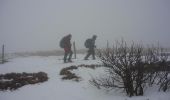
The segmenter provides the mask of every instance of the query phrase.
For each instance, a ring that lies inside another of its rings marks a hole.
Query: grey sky
[[[59,42],[62,37],[70,33],[73,35],[72,41],[75,41],[78,49],[84,48],[84,41],[90,37],[94,34],[98,35],[96,43],[98,47],[102,47],[106,45],[107,39],[110,42],[120,39],[122,36],[125,40],[129,41],[133,40],[138,42],[141,41],[145,44],[155,43],[159,41],[161,45],[170,47],[169,39],[170,37],[170,0],[0,0],[0,45],[5,44],[6,48],[9,52],[14,51],[26,51],[49,50],[54,50],[59,49]]]

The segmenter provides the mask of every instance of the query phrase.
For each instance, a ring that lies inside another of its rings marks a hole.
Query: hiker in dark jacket
[[[73,53],[71,49],[71,41],[70,43],[72,35],[70,34],[62,38],[61,43],[60,41],[60,45],[64,50],[65,51],[64,58],[64,63],[68,62],[72,62],[71,57],[72,59],[72,53]],[[68,54],[69,56],[67,60],[67,58]]]
[[[95,50],[96,46],[95,45],[95,41],[97,37],[96,35],[93,35],[93,37],[89,39],[88,38],[85,42],[85,47],[88,48],[87,54],[84,59],[84,60],[88,60],[88,58],[91,54],[94,61],[95,59]]]

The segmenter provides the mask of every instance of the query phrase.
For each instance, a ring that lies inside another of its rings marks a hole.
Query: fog
[[[159,42],[162,46],[170,47],[169,39],[170,37],[170,0],[0,0],[0,46],[5,43],[6,51],[9,52],[14,52],[37,51],[56,50],[60,50],[59,43],[60,39],[64,36],[68,34],[72,34],[72,41],[76,41],[76,49],[84,49],[84,41],[89,38],[94,34],[98,36],[96,42],[97,48],[106,47],[107,40],[111,43],[116,40],[118,40],[123,37],[125,40],[130,41],[141,42],[144,44],[153,44]]]

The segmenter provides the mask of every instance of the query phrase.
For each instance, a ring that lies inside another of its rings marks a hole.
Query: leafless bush
[[[160,64],[162,68],[163,69],[158,69],[160,70],[158,78],[158,80],[157,84],[160,85],[159,91],[160,90],[161,90],[165,92],[166,91],[169,89],[170,89],[170,61],[165,62],[167,63],[163,62]]]
[[[110,75],[106,78],[94,79],[94,78],[90,81],[91,83],[99,88],[101,87],[110,88],[122,88],[124,89],[128,96],[132,96],[136,95],[136,96],[145,94],[144,93],[144,89],[147,85],[148,82],[151,86],[155,81],[155,80],[157,77],[159,75],[157,70],[161,67],[160,66],[159,64],[168,62],[167,61],[167,56],[166,54],[162,55],[163,50],[162,48],[151,46],[153,47],[147,48],[145,49],[142,45],[133,43],[132,44],[128,46],[126,42],[122,40],[121,42],[117,41],[113,48],[108,48],[104,50],[100,50],[98,53],[99,58],[100,58],[107,70],[105,71]]]
[[[170,77],[168,77],[169,72],[163,72],[165,73],[161,73],[160,77],[159,75],[159,79],[158,83],[160,86],[159,90],[161,90],[165,92],[166,91],[169,89],[170,89]]]
[[[148,71],[149,78],[148,76],[149,80],[148,81],[150,82],[148,82],[151,86],[154,82],[155,83],[160,86],[159,89],[160,90],[164,91],[164,92],[168,90],[169,88],[170,90],[170,77],[168,77],[170,74],[170,61],[168,61],[169,53],[166,53],[166,49],[160,48],[161,47],[156,47],[152,46],[151,48],[148,48],[147,52],[147,56],[145,56],[147,63],[148,61],[147,65],[149,70],[148,69],[149,73]]]

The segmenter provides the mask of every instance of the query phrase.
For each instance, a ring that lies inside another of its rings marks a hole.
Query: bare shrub
[[[159,90],[161,90],[165,92],[166,91],[169,89],[170,89],[170,62],[169,60],[166,64],[164,61],[161,63],[160,64],[162,68],[163,69],[158,69],[160,70],[158,78],[158,80],[157,84],[160,85]]]
[[[148,48],[144,48],[141,44],[137,44],[133,43],[131,45],[127,45],[127,44],[123,39],[121,42],[117,41],[113,48],[108,48],[104,50],[99,50],[98,55],[100,59],[103,63],[106,68],[106,72],[109,76],[106,78],[94,78],[89,82],[99,88],[101,87],[110,88],[120,88],[124,89],[128,96],[132,96],[137,95],[135,96],[143,95],[144,93],[144,87],[145,89],[148,83],[151,85],[154,83],[159,74],[157,70],[158,70],[162,69],[160,63],[167,62],[167,55],[160,55],[163,50],[162,48],[156,47],[153,46]]]
[[[161,90],[165,92],[166,91],[169,89],[170,89],[170,76],[169,78],[170,72],[170,61],[168,61],[169,53],[167,53],[166,49],[158,47],[156,47],[152,46],[151,48],[147,48],[147,53],[145,57],[147,62],[148,62],[147,65],[148,67],[149,65],[148,70],[149,72],[148,73],[149,77],[147,78],[149,78],[148,83],[151,85],[155,83],[155,84],[159,85],[159,91]]]

